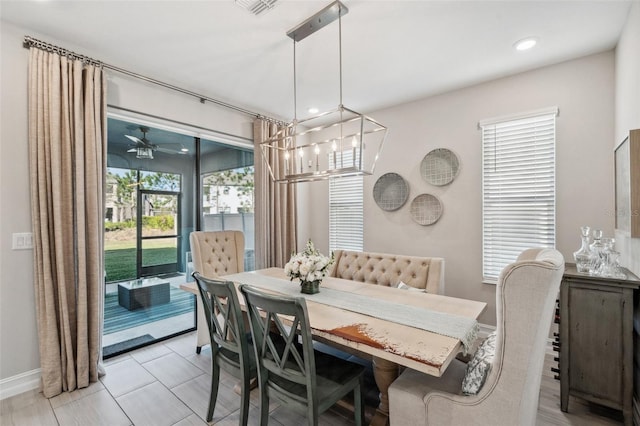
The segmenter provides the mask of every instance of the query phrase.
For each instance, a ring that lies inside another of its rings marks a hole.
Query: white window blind
[[[363,176],[352,176],[354,177],[330,178],[329,183],[329,230],[330,234],[329,243],[329,249],[332,251],[337,249],[341,249],[359,251],[363,250]],[[347,151],[344,152],[344,161],[351,161],[351,153]]]
[[[557,108],[508,119],[498,119],[479,123],[482,131],[483,185],[483,281],[496,284],[501,270],[515,259],[524,249],[538,247],[555,247],[555,123]]]

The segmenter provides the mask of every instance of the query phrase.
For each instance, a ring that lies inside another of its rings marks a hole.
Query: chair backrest
[[[530,249],[524,251],[515,262],[505,267],[501,272],[496,291],[497,326],[496,331],[496,352],[487,380],[477,396],[487,413],[493,413],[501,419],[496,424],[534,425],[535,423],[544,358],[555,304],[564,270],[564,258],[556,249]]]
[[[246,336],[247,331],[244,322],[234,283],[229,281],[225,281],[207,278],[198,272],[194,272],[193,276],[197,283],[212,344],[212,357],[221,357],[226,364],[236,368],[243,372],[245,368],[249,368],[249,351],[252,350],[249,346]]]
[[[335,261],[330,271],[330,276],[334,277],[386,286],[396,286],[400,281],[412,287],[422,289],[433,294],[444,294],[444,259],[402,255],[341,250],[334,250]]]
[[[294,298],[269,294],[247,285],[241,285],[240,289],[243,294],[249,315],[256,356],[261,392],[268,392],[269,397],[293,406],[314,406],[317,411],[316,378],[316,369],[307,309],[304,298]],[[292,323],[286,326],[278,315],[286,315]],[[301,345],[297,342],[300,337]]]
[[[194,270],[198,272],[203,276],[212,278],[224,275],[242,272],[244,271],[244,234],[240,231],[197,231],[190,234],[190,240]]]

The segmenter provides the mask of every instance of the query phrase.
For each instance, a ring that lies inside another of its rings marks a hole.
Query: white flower
[[[305,276],[309,273],[310,267],[310,265],[309,264],[305,262],[306,263],[301,264],[299,269],[299,273],[304,276]]]
[[[327,275],[329,267],[333,262],[333,252],[330,258],[323,255],[318,252],[310,240],[306,244],[304,252],[293,254],[289,261],[284,268],[285,274],[293,280],[297,278],[303,281],[320,281]]]

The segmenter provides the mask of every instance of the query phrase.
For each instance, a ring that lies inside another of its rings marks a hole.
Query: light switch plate
[[[12,233],[12,250],[20,250],[33,249],[33,233]]]

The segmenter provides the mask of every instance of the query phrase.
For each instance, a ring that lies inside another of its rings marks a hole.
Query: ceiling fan
[[[185,154],[189,151],[183,147],[181,150],[175,150],[162,147],[152,143],[146,137],[147,132],[149,132],[149,127],[141,126],[139,128],[143,135],[141,139],[135,136],[129,135],[124,135],[134,143],[127,152],[132,153],[136,153],[136,157],[139,159],[153,159],[153,152],[156,151],[171,154]]]

